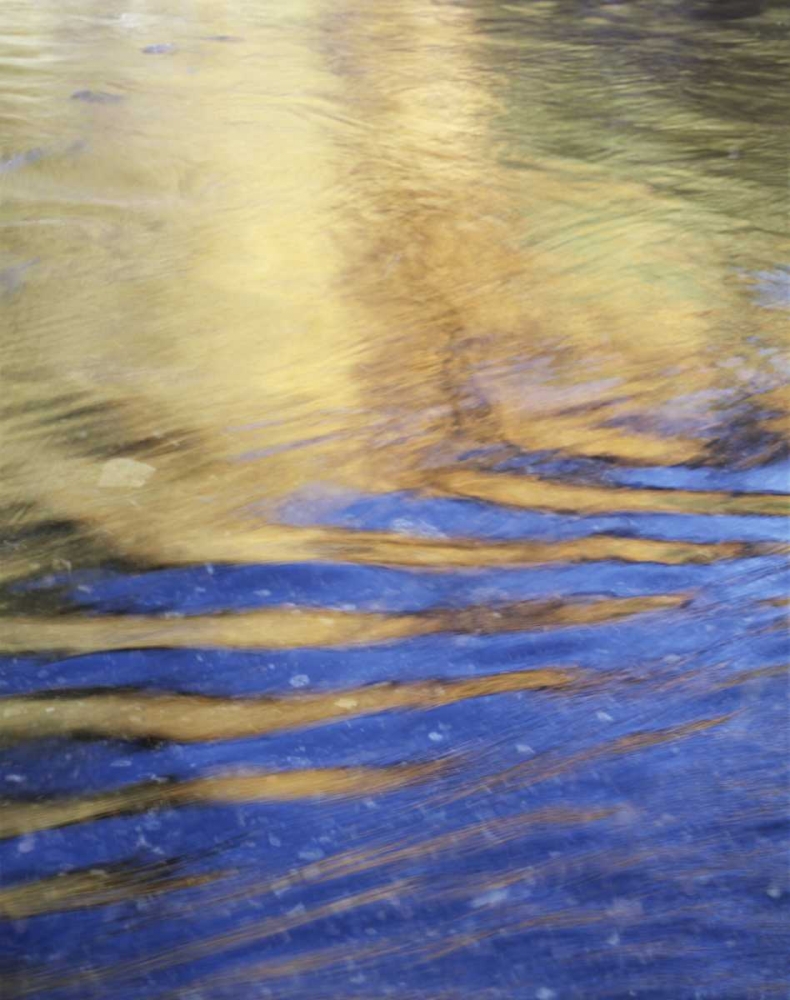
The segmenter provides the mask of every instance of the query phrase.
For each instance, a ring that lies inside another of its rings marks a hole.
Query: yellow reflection
[[[501,504],[571,513],[594,514],[624,511],[711,514],[740,514],[784,516],[790,512],[790,498],[781,495],[763,494],[734,495],[714,492],[654,489],[606,488],[570,484],[515,475],[483,473],[470,470],[458,470],[440,474],[436,485],[458,495]]]
[[[123,867],[102,869],[96,868],[73,871],[0,889],[0,916],[6,919],[19,920],[38,915],[107,905],[206,885],[216,880],[220,875],[195,875],[181,876],[173,875],[166,864],[135,869]]]
[[[189,617],[102,616],[98,617],[68,616],[52,618],[4,617],[0,633],[0,650],[10,653],[48,650],[81,653],[115,649],[228,647],[279,649],[363,645],[448,631],[494,634],[509,631],[595,624],[652,611],[671,610],[685,605],[689,595],[668,594],[642,597],[583,600],[530,601],[493,607],[483,606],[416,614],[389,615],[303,609],[268,609],[252,612]]]
[[[386,792],[436,776],[442,768],[442,763],[425,763],[376,768],[363,767],[308,769],[298,771],[231,773],[174,783],[151,782],[83,798],[70,798],[35,801],[4,801],[0,815],[0,839],[130,813],[144,812],[150,809],[214,803],[222,804],[363,796]]]
[[[426,710],[459,701],[508,692],[547,689],[563,689],[583,681],[578,672],[566,669],[536,669],[452,680],[378,684],[323,693],[276,698],[228,698],[181,694],[115,692],[9,698],[0,699],[0,743],[60,736],[86,735],[125,739],[147,739],[195,742],[241,738],[318,725],[334,720],[399,709]]]
[[[243,15],[243,43],[223,46],[209,39],[229,33],[227,11],[196,4],[200,28],[172,58],[151,59],[124,19],[102,19],[81,37],[64,25],[55,0],[37,6],[35,31],[53,60],[21,125],[13,91],[3,98],[9,148],[42,147],[42,158],[2,174],[0,226],[12,265],[25,265],[24,280],[3,302],[4,462],[0,500],[11,528],[6,576],[40,572],[59,559],[88,564],[113,556],[145,564],[245,559],[245,552],[299,554],[303,542],[262,528],[278,501],[307,485],[340,485],[372,492],[424,485],[468,448],[490,444],[598,455],[630,462],[670,463],[710,458],[729,432],[715,402],[738,378],[710,364],[711,353],[738,352],[746,386],[767,367],[754,343],[782,341],[780,318],[749,305],[730,279],[712,220],[683,201],[610,175],[605,166],[535,158],[515,171],[502,154],[494,123],[506,112],[481,49],[472,9],[407,0],[385,14],[369,3],[337,9],[323,0],[301,0],[260,23]],[[783,436],[787,400],[769,391],[747,405],[744,417],[771,434]],[[122,458],[147,467],[145,477],[118,482],[106,467]],[[68,99],[85,87],[124,98],[110,105]],[[263,502],[255,518],[242,514],[251,502]],[[403,553],[386,544],[379,559]]]

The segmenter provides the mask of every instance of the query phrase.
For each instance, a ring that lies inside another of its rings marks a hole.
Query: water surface
[[[741,1000],[784,996],[787,986],[787,596],[788,392],[787,108],[790,18],[780,0],[276,2],[244,0],[5,0],[0,15],[0,309],[2,319],[0,725],[3,777],[0,846],[3,997],[61,1000],[380,1000],[549,1000],[607,998]]]

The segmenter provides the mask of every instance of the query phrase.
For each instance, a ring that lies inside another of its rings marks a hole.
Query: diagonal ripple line
[[[62,651],[85,653],[107,650],[157,648],[204,648],[208,647],[285,649],[330,646],[366,645],[402,638],[446,632],[494,634],[500,632],[594,624],[652,611],[666,611],[683,607],[691,597],[687,593],[636,597],[569,600],[528,601],[491,607],[484,606],[408,615],[388,615],[301,609],[277,609],[184,618],[163,616],[88,616],[66,615],[56,618],[12,616],[0,618],[0,651],[7,653]]]
[[[120,691],[45,693],[0,699],[0,744],[55,737],[100,737],[131,740],[154,739],[189,743],[237,739],[321,725],[339,720],[399,709],[427,710],[465,700],[504,693],[534,690],[564,690],[592,683],[578,671],[565,668],[543,668],[466,678],[406,683],[390,682],[306,695],[254,698],[227,698],[164,692]]]
[[[168,863],[135,867],[129,865],[76,870],[40,879],[29,880],[0,889],[0,918],[18,920],[41,915],[102,906],[205,886],[222,878],[224,873],[185,875],[173,874]]]
[[[742,494],[718,492],[700,492],[664,489],[637,489],[622,487],[599,487],[525,476],[464,470],[448,470],[433,479],[433,488],[437,491],[509,506],[576,514],[610,514],[620,512],[659,512],[710,515],[729,514],[786,517],[790,511],[790,496],[779,494]]]
[[[456,801],[480,792],[488,793],[492,788],[514,783],[526,787],[544,782],[602,758],[632,754],[656,746],[688,738],[723,725],[730,721],[737,713],[701,719],[661,729],[637,731],[572,754],[549,752],[537,758],[517,764],[479,780],[475,784],[469,783],[458,791],[443,791],[436,796],[437,805]]]
[[[252,771],[213,775],[186,781],[151,781],[83,798],[55,798],[29,801],[21,798],[0,800],[0,839],[122,815],[141,813],[150,810],[206,804],[235,804],[261,802],[275,802],[365,796],[391,791],[438,776],[448,766],[444,761],[425,762],[384,767],[332,767],[287,771],[259,772]]]
[[[243,537],[202,537],[194,542],[174,532],[162,553],[170,565],[196,565],[210,561],[218,563],[262,564],[301,560],[340,560],[361,565],[382,565],[439,569],[496,566],[595,561],[612,558],[630,562],[653,562],[674,565],[687,563],[708,563],[747,556],[760,551],[759,545],[736,542],[713,542],[665,541],[647,538],[627,538],[606,534],[597,534],[570,541],[513,540],[494,542],[472,537],[442,539],[422,538],[405,534],[346,529],[310,528],[281,525],[276,531],[263,527],[244,531]]]

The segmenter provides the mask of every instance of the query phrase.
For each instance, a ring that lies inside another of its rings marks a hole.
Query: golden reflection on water
[[[491,607],[475,607],[417,615],[384,616],[375,614],[281,609],[181,619],[164,616],[139,617],[131,616],[113,617],[5,618],[0,639],[0,651],[10,653],[52,650],[82,653],[113,649],[200,648],[220,647],[277,649],[363,645],[447,631],[494,633],[611,621],[637,614],[683,607],[689,596],[669,594],[643,597],[566,601],[539,601]]]
[[[581,680],[573,671],[562,669],[510,671],[502,675],[404,684],[394,682],[313,695],[296,695],[286,698],[236,699],[173,694],[103,692],[45,697],[0,698],[0,742],[72,735],[129,739],[164,739],[186,742],[240,738],[321,724],[331,720],[403,708],[428,709],[466,699],[506,692],[562,688]]]
[[[538,158],[513,171],[491,123],[503,109],[478,43],[473,9],[411,1],[381,17],[367,7],[303,4],[259,26],[252,12],[249,34],[238,44],[211,43],[228,14],[195,5],[200,30],[174,58],[145,56],[116,15],[100,18],[84,36],[69,32],[52,4],[39,5],[37,28],[15,7],[16,20],[52,61],[25,105],[12,89],[1,107],[9,153],[23,148],[37,129],[41,159],[0,176],[5,197],[0,220],[7,260],[29,266],[4,302],[4,505],[16,535],[4,574],[19,575],[63,557],[78,563],[108,555],[141,563],[238,559],[259,528],[239,515],[251,501],[271,505],[307,485],[346,486],[373,492],[434,483],[434,471],[481,444],[541,449],[651,463],[706,460],[725,434],[715,415],[716,399],[768,363],[750,343],[773,344],[782,318],[752,305],[727,268],[715,218],[645,184],[613,177],[604,166]],[[148,481],[111,483],[105,465],[122,457],[150,466]],[[786,399],[762,406],[758,392],[738,419],[777,421]],[[738,338],[742,372],[715,365],[722,338]],[[68,99],[85,86],[125,98],[109,105]],[[620,492],[621,509],[648,509],[651,499]],[[6,51],[31,55],[26,37],[5,36]],[[288,549],[289,537],[262,535],[260,548]],[[551,206],[552,240],[544,232],[546,206]],[[720,509],[752,508],[735,499]]]
[[[36,915],[111,904],[115,902],[173,892],[205,885],[213,881],[217,876],[176,875],[169,864],[136,868],[98,869],[80,870],[0,889],[0,916],[7,919],[21,920]]]
[[[570,513],[601,514],[616,511],[722,514],[785,515],[789,510],[787,497],[774,494],[751,494],[744,496],[701,491],[630,489],[609,489],[541,480],[531,480],[526,477],[463,471],[451,471],[440,478],[437,484],[452,494],[534,509],[545,509]]]
[[[6,803],[0,823],[0,838],[14,837],[26,833],[41,831],[116,815],[205,803],[229,803],[360,796],[389,790],[436,775],[441,766],[437,761],[425,764],[399,765],[388,768],[331,768],[262,773],[236,773],[206,777],[179,783],[156,782],[132,786],[90,797],[58,800]]]

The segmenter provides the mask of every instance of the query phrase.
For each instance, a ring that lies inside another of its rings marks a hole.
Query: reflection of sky
[[[488,503],[470,500],[427,498],[418,494],[401,493],[395,494],[340,499],[333,505],[321,504],[320,523],[367,531],[392,531],[418,538],[462,537],[504,541],[522,539],[557,541],[587,537],[598,534],[695,542],[746,541],[783,541],[787,536],[786,521],[780,517],[764,516],[639,513],[574,516],[504,508]],[[295,501],[283,507],[283,519],[289,523],[302,524],[312,520],[313,504],[308,502],[306,511],[299,502]],[[632,474],[647,484],[653,471],[648,468]],[[707,470],[713,480],[715,472]]]
[[[381,997],[393,981],[405,996],[455,988],[459,996],[517,998],[583,996],[593,980],[603,996],[607,982],[657,1000],[689,996],[676,988],[693,980],[704,957],[706,982],[729,975],[735,991],[710,996],[745,996],[762,975],[780,976],[784,960],[770,943],[786,887],[770,800],[779,790],[771,761],[783,739],[787,679],[775,675],[727,686],[739,673],[782,664],[787,654],[779,609],[767,603],[788,590],[781,557],[766,555],[708,566],[600,563],[440,573],[343,564],[203,567],[134,574],[96,572],[73,577],[71,595],[99,612],[211,612],[260,605],[345,605],[393,612],[550,596],[690,591],[690,606],[597,625],[491,635],[441,634],[361,648],[239,651],[223,649],[108,652],[56,660],[17,658],[0,663],[4,692],[125,686],[239,696],[294,693],[343,689],[384,680],[463,677],[571,663],[604,681],[583,691],[497,694],[421,711],[399,711],[338,720],[306,730],[195,745],[132,745],[117,741],[51,741],[5,748],[4,761],[15,795],[85,795],[166,777],[182,780],[240,769],[282,770],[345,766],[378,766],[448,757],[448,771],[429,783],[353,801],[192,805],[104,819],[0,841],[0,864],[6,884],[80,868],[174,862],[174,874],[225,873],[212,885],[11,922],[0,955],[31,970],[86,965],[111,968],[121,961],[161,956],[162,964],[92,986],[90,996],[145,1000],[251,964],[309,956],[334,944],[344,950],[340,966],[273,981],[271,997]],[[454,502],[401,496],[357,501],[342,514],[381,528],[391,516],[427,518],[442,535],[458,530]],[[470,850],[447,844],[387,863],[387,852],[482,823],[489,826],[522,814],[526,817],[504,840],[492,834]],[[358,848],[370,859],[355,874],[302,878],[273,892],[270,881]],[[629,748],[617,740],[722,716],[729,718],[714,730]],[[389,899],[311,918],[311,909],[405,879]],[[237,944],[168,966],[168,952],[230,931],[243,934]],[[748,525],[776,519],[663,515],[660,524],[696,535],[710,521]],[[528,814],[550,807],[612,811],[595,819],[530,824]],[[267,997],[249,979],[194,995],[239,1000]],[[473,526],[497,524],[494,505],[464,504]],[[298,921],[289,934],[264,934],[263,920]],[[529,532],[562,519],[523,512]],[[52,997],[84,1000],[85,983],[65,987]],[[465,935],[472,936],[457,954],[431,954]],[[728,940],[738,940],[739,965],[733,974]],[[578,530],[608,519],[563,519]],[[393,950],[365,960],[365,949],[379,943]],[[652,990],[649,984],[659,971],[671,987]],[[520,514],[498,510],[508,531]],[[554,761],[557,774],[530,771]]]
[[[737,983],[783,962],[761,944],[761,922],[772,920],[776,902],[766,891],[782,879],[783,862],[767,847],[773,835],[753,811],[773,783],[765,769],[766,733],[781,731],[784,680],[774,677],[745,697],[739,688],[663,691],[658,705],[649,685],[616,691],[611,685],[577,696],[503,695],[419,713],[392,713],[344,722],[305,732],[205,746],[141,750],[104,742],[18,749],[9,752],[9,773],[25,773],[30,791],[86,792],[167,774],[184,777],[233,766],[286,768],[426,758],[450,750],[460,754],[459,767],[433,789],[418,788],[361,802],[193,807],[110,819],[27,836],[0,845],[3,872],[7,881],[76,867],[179,858],[187,872],[237,871],[234,887],[247,887],[238,898],[214,907],[196,891],[19,922],[5,938],[4,950],[39,969],[67,954],[72,969],[80,960],[101,966],[161,952],[272,916],[282,916],[404,877],[422,881],[392,901],[316,921],[287,936],[248,944],[177,970],[153,972],[91,994],[147,1000],[154,988],[177,987],[197,975],[253,961],[303,954],[337,940],[359,950],[374,938],[418,955],[428,936],[477,931],[555,913],[597,916],[589,926],[514,931],[494,947],[462,952],[463,962],[379,959],[364,974],[379,989],[395,974],[408,989],[455,985],[466,997],[493,981],[512,991],[501,996],[533,997],[527,986],[534,974],[551,975],[552,989],[581,990],[591,973],[610,974],[615,962],[620,982],[639,984],[643,958],[657,940],[676,943],[678,954],[660,957],[662,972],[685,982],[690,960],[680,943],[694,941],[715,970],[725,968],[730,956],[719,939],[736,935],[746,956]],[[780,657],[780,649],[742,641],[734,622],[702,612],[693,628],[660,616],[639,624],[570,631],[562,637],[478,637],[460,642],[442,636],[370,651],[239,654],[203,652],[204,688],[237,691],[259,678],[259,690],[286,689],[291,671],[305,672],[318,687],[354,683],[411,667],[411,674],[506,669],[561,655],[605,668],[632,661],[636,649],[660,659],[702,652],[698,667],[733,658],[742,669]],[[450,848],[327,882],[304,882],[273,895],[265,881],[344,850],[418,841],[485,820],[569,804],[578,809],[611,808],[615,815],[589,824],[560,823],[534,828],[471,853]],[[559,779],[506,783],[484,792],[463,792],[485,776],[548,754],[582,753],[640,729],[649,730],[736,712],[718,738],[705,733],[682,741],[576,764]],[[8,672],[70,673],[71,684],[89,683],[111,675],[115,682],[166,684],[199,677],[198,654],[149,652],[87,657],[48,668],[19,663]],[[489,879],[521,871],[524,875],[500,890],[488,890]],[[744,866],[743,856],[757,846],[764,853]],[[257,997],[247,984],[228,996]],[[62,996],[83,997],[79,987]]]
[[[772,270],[755,272],[751,275],[755,297],[758,303],[765,308],[782,309],[790,309],[790,268],[778,267]]]

